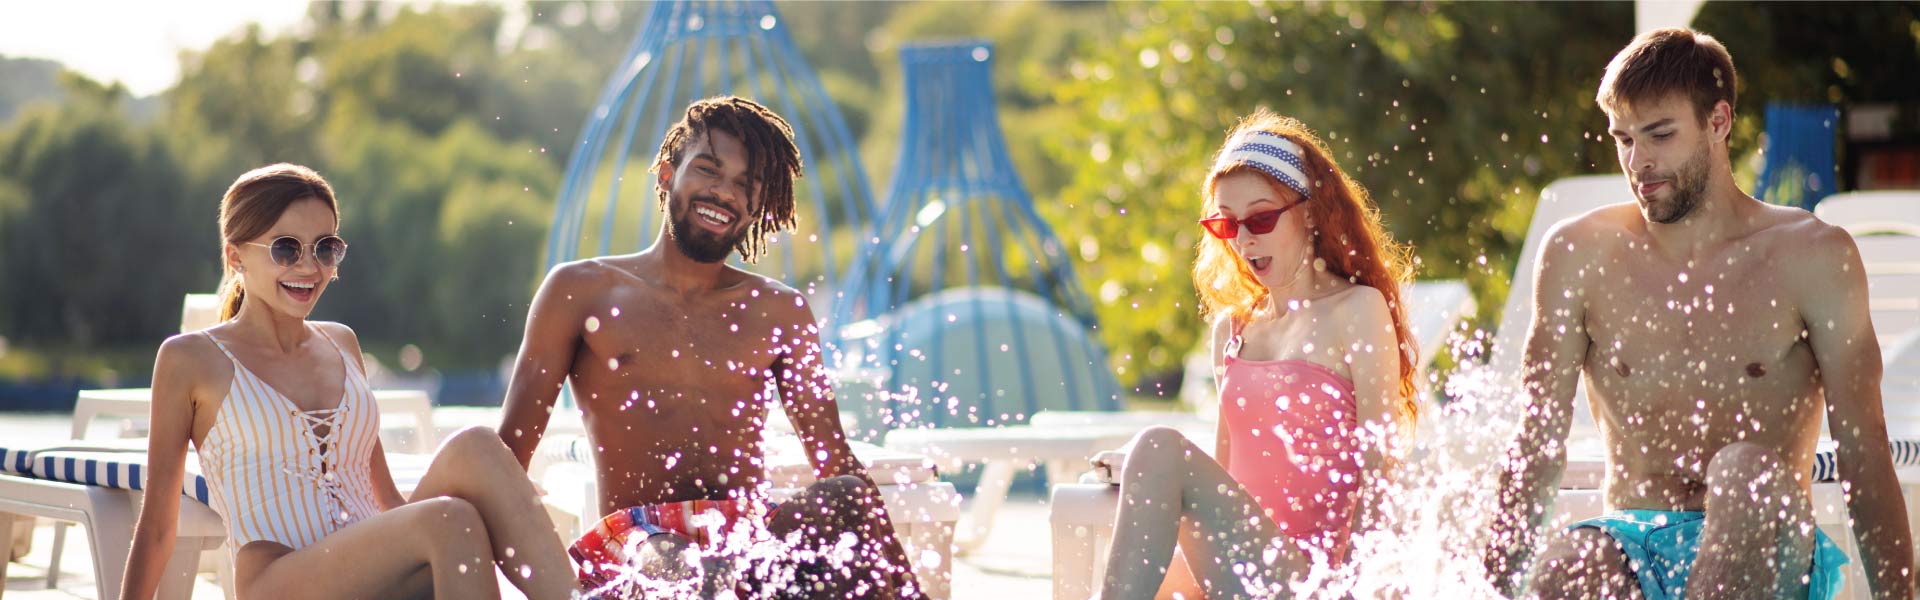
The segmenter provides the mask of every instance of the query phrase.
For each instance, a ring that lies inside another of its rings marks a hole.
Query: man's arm
[[[1913,558],[1906,509],[1891,458],[1881,396],[1882,360],[1870,319],[1867,284],[1863,265],[1851,236],[1839,228],[1827,227],[1817,235],[1808,263],[1793,271],[1805,278],[1799,284],[1805,326],[1821,379],[1832,437],[1836,440],[1839,475],[1874,597],[1907,599],[1914,596],[1912,568]]]
[[[1537,532],[1565,466],[1566,455],[1565,442],[1572,420],[1572,403],[1591,339],[1584,327],[1585,307],[1582,262],[1570,247],[1578,222],[1565,222],[1549,231],[1537,265],[1533,299],[1534,311],[1524,351],[1523,386],[1528,408],[1521,418],[1520,433],[1507,449],[1497,492],[1498,506],[1493,515],[1491,544],[1485,556],[1486,567],[1496,587],[1512,594],[1524,573],[1537,541]]]
[[[498,433],[523,467],[528,467],[547,426],[551,412],[575,358],[575,353],[588,326],[585,320],[590,307],[583,299],[574,297],[589,274],[590,263],[569,263],[557,267],[545,278],[530,307],[522,345],[515,360]]]
[[[773,294],[772,300],[787,317],[777,321],[783,324],[775,334],[774,345],[780,353],[774,364],[775,376],[783,406],[819,479],[850,475],[862,480],[878,494],[878,486],[853,453],[840,424],[837,404],[832,395],[831,366],[826,364],[813,314],[796,291]],[[889,577],[897,589],[920,589],[885,506],[875,506],[864,514],[868,538],[878,542],[887,561],[896,567]],[[794,295],[791,304],[786,299],[787,293]]]

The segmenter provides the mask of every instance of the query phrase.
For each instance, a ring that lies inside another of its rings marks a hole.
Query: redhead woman
[[[1192,272],[1204,314],[1211,320],[1211,354],[1220,390],[1219,429],[1211,456],[1172,428],[1154,427],[1136,436],[1121,474],[1121,500],[1101,593],[1107,598],[1147,598],[1198,587],[1208,597],[1248,597],[1305,572],[1318,555],[1333,563],[1343,562],[1351,532],[1366,520],[1356,506],[1363,489],[1378,488],[1396,437],[1410,431],[1415,421],[1414,349],[1401,305],[1400,284],[1406,274],[1405,251],[1386,236],[1371,200],[1332,160],[1325,144],[1300,122],[1261,110],[1245,119],[1228,135],[1204,181],[1204,231]]]

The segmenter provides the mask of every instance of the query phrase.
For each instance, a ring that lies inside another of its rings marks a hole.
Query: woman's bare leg
[[[450,497],[465,500],[477,510],[490,543],[491,554],[511,583],[533,600],[566,599],[578,585],[564,547],[529,478],[496,433],[481,426],[460,431],[443,443],[412,495],[415,502],[438,497]]]
[[[429,580],[434,598],[499,598],[487,533],[476,507],[459,498],[436,498],[403,506],[356,522],[296,551],[272,542],[254,542],[240,549],[235,560],[238,598],[353,598],[421,595],[428,590],[412,589]],[[430,572],[430,578],[418,577],[423,569]]]
[[[1184,546],[1192,573],[1209,593],[1238,598],[1247,594],[1240,576],[1233,573],[1233,564],[1252,565],[1265,580],[1283,580],[1304,570],[1306,559],[1292,546],[1273,544],[1279,536],[1278,527],[1253,500],[1250,494],[1211,458],[1172,428],[1152,427],[1138,434],[1124,468],[1114,536],[1100,593],[1109,598],[1151,598],[1160,587],[1177,544]],[[1183,517],[1195,524],[1187,535],[1180,535]],[[1265,554],[1270,547],[1276,551],[1270,561]]]

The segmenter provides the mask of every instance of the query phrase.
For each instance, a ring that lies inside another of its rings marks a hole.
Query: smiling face
[[[697,261],[711,263],[723,261],[749,233],[749,225],[759,212],[759,185],[749,175],[748,153],[737,137],[724,131],[709,129],[705,135],[689,144],[685,157],[662,183],[668,190],[669,235],[682,253]]]
[[[313,255],[312,244],[324,236],[337,235],[338,224],[333,211],[326,203],[316,198],[309,197],[292,202],[266,233],[244,242],[227,244],[225,252],[229,267],[237,267],[248,304],[258,303],[269,310],[297,318],[307,318],[338,268],[322,266]],[[272,259],[270,247],[274,240],[284,236],[291,236],[303,244],[299,260],[291,266],[282,266]]]
[[[1644,217],[1651,222],[1668,224],[1680,222],[1693,212],[1708,194],[1715,148],[1723,141],[1730,118],[1730,110],[1725,103],[1717,104],[1703,121],[1685,94],[1673,93],[1658,101],[1624,103],[1609,112],[1609,130],[1616,143],[1617,154]]]
[[[1276,184],[1266,176],[1250,169],[1242,169],[1219,177],[1213,187],[1210,215],[1241,219],[1264,212],[1292,207],[1280,215],[1272,231],[1258,235],[1244,225],[1239,226],[1236,237],[1226,241],[1247,264],[1257,280],[1269,288],[1290,283],[1297,275],[1298,271],[1311,257],[1311,246],[1305,205],[1294,206],[1302,199],[1296,191]]]

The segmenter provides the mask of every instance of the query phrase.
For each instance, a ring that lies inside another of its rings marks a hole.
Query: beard
[[[723,236],[695,226],[692,220],[695,216],[692,206],[693,201],[701,201],[719,205],[718,201],[707,195],[701,195],[681,204],[682,208],[677,215],[670,215],[669,226],[669,236],[680,251],[694,261],[705,263],[723,262],[745,237],[747,232],[745,228],[741,227],[729,234]]]
[[[1672,189],[1670,197],[1664,201],[1643,199],[1646,219],[1663,225],[1676,223],[1687,217],[1699,206],[1707,192],[1709,146],[1703,143],[1697,152],[1677,168],[1668,180]]]

